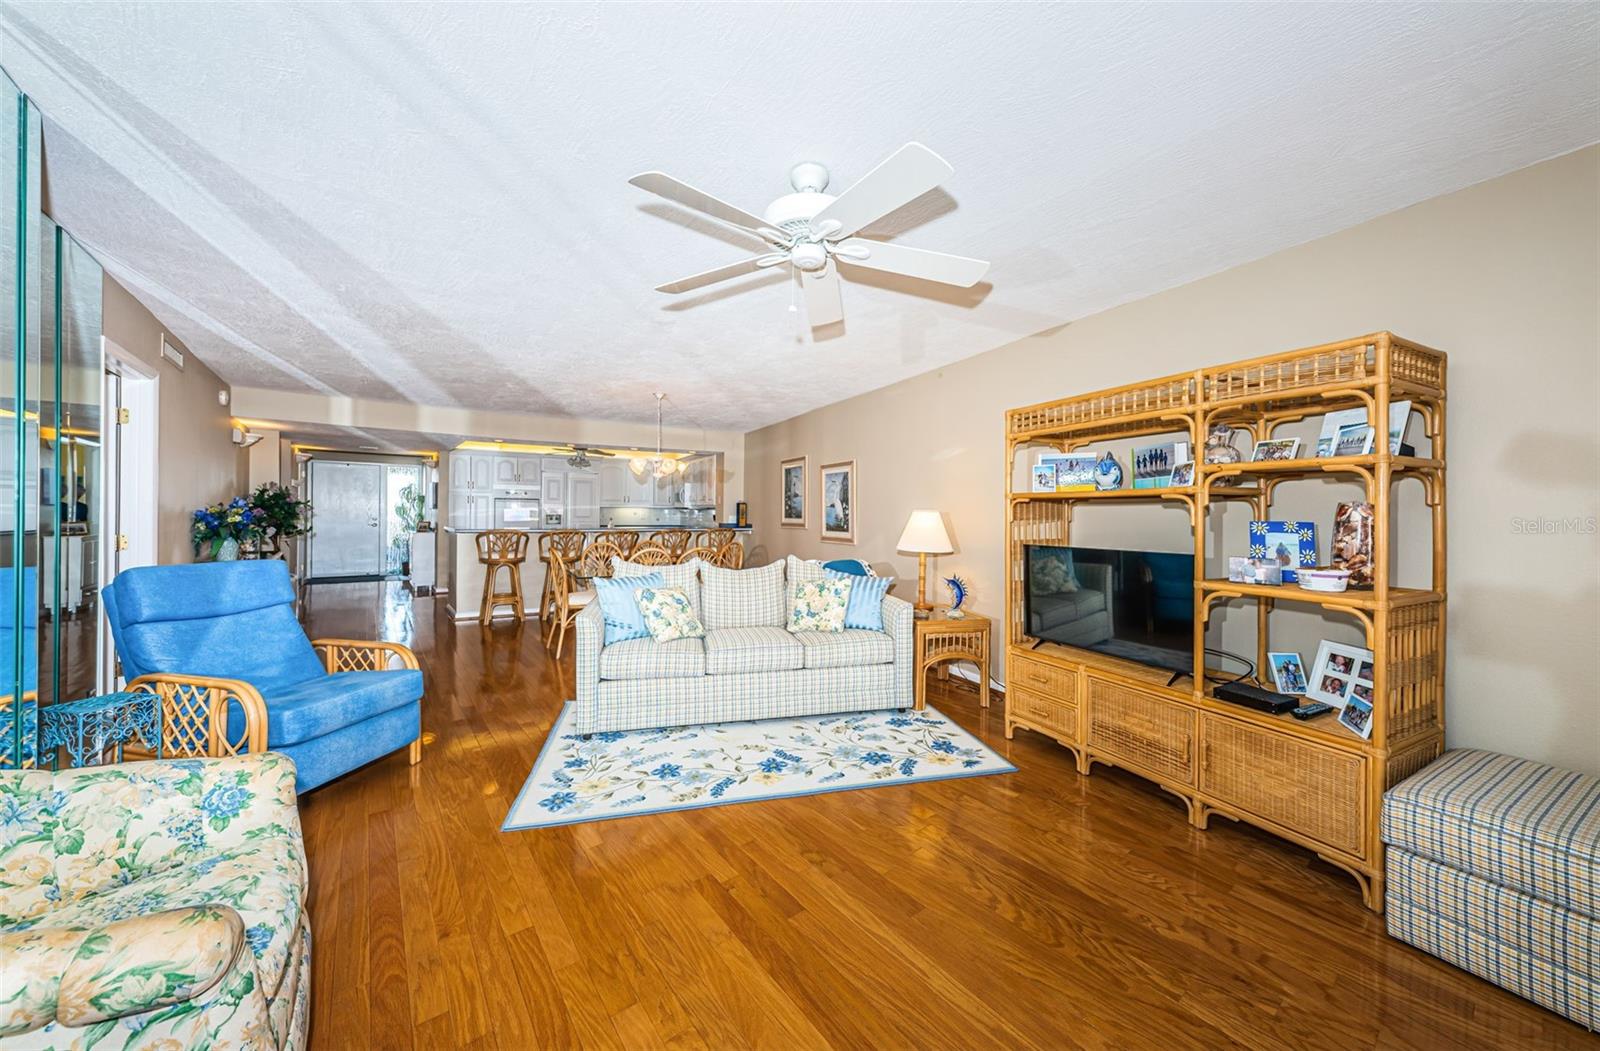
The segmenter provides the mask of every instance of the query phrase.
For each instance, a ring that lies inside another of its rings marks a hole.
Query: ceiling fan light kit
[[[656,287],[659,292],[677,294],[788,263],[805,299],[808,323],[814,328],[843,321],[837,262],[960,287],[970,287],[982,279],[990,265],[985,261],[854,236],[859,230],[939,185],[954,169],[926,146],[913,142],[901,147],[838,197],[825,192],[831,176],[826,166],[811,160],[794,165],[789,174],[793,192],[771,201],[760,218],[657,171],[636,175],[630,183],[673,202],[695,210],[764,240],[773,251]]]

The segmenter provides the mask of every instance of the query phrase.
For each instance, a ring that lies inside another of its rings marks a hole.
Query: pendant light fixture
[[[656,452],[654,458],[647,458],[636,456],[630,459],[630,468],[637,477],[652,476],[656,478],[665,478],[686,471],[687,465],[682,459],[664,457],[662,446],[662,420],[663,404],[666,394],[657,392],[653,394],[657,404],[657,435]]]

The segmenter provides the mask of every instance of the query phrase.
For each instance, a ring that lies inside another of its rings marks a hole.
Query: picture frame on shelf
[[[1252,462],[1262,462],[1292,460],[1298,457],[1301,439],[1296,438],[1264,439],[1256,442],[1252,455]]]
[[[1304,663],[1299,652],[1269,652],[1267,655],[1276,691],[1285,695],[1304,696],[1308,686]]]
[[[1369,425],[1368,410],[1360,407],[1330,412],[1324,415],[1315,450],[1315,456],[1320,457],[1336,455],[1335,451],[1341,431],[1345,428],[1356,424]],[[1389,402],[1388,433],[1391,455],[1401,455],[1412,403],[1408,400]],[[1371,452],[1375,447],[1375,443],[1366,451]]]
[[[1132,455],[1134,489],[1150,489],[1165,488],[1172,485],[1171,477],[1175,467],[1185,462],[1192,462],[1188,442],[1180,441],[1170,443],[1134,448]]]
[[[1342,708],[1353,701],[1367,705],[1366,733],[1353,726],[1348,727],[1365,737],[1370,735],[1370,717],[1374,685],[1372,675],[1374,656],[1371,650],[1322,640],[1307,680],[1306,696]],[[1358,712],[1353,718],[1359,723],[1361,719]]]
[[[1373,708],[1370,698],[1370,687],[1366,687],[1368,695],[1364,698],[1353,694],[1341,710],[1338,719],[1339,723],[1364,739],[1370,739],[1372,731],[1372,718]],[[1359,686],[1352,689],[1360,689]]]
[[[1031,483],[1031,491],[1037,493],[1052,493],[1056,491],[1057,472],[1055,463],[1042,460],[1032,465],[1030,473]]]
[[[834,543],[854,544],[856,536],[857,494],[854,484],[855,460],[847,460],[822,465],[820,469],[822,505],[821,514],[821,540]]]
[[[806,455],[780,461],[780,491],[781,497],[780,526],[805,528],[807,522],[807,490],[808,480]]]
[[[1054,467],[1056,492],[1082,492],[1093,491],[1095,487],[1094,473],[1097,458],[1092,455],[1048,455],[1040,458],[1039,464],[1049,464]]]
[[[1169,483],[1171,487],[1186,487],[1194,485],[1195,462],[1191,460],[1177,465],[1172,472]]]
[[[1342,457],[1365,455],[1372,453],[1374,446],[1374,433],[1372,427],[1365,423],[1353,423],[1340,428],[1336,436],[1332,455]]]
[[[1250,557],[1258,561],[1274,562],[1282,568],[1283,583],[1298,583],[1298,568],[1317,566],[1316,526],[1312,521],[1252,520],[1249,527]]]

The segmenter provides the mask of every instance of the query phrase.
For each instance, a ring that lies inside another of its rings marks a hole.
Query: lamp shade
[[[953,553],[953,548],[947,534],[941,513],[937,510],[913,510],[897,545],[897,550],[910,553],[944,554]]]

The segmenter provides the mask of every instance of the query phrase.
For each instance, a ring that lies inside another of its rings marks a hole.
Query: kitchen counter
[[[686,529],[692,532],[701,532],[713,529],[724,529],[742,533],[752,532],[753,526],[698,526],[656,525],[637,526],[617,525],[581,529],[576,531],[590,533],[631,531],[635,532],[656,532],[671,529]],[[490,529],[479,529],[445,526],[439,531],[454,535],[475,535],[479,533],[494,531]],[[513,527],[505,527],[503,531],[519,531],[531,533],[562,531],[571,531],[567,527],[533,528],[517,529]]]
[[[485,568],[478,560],[475,536],[492,530],[451,527],[447,526],[439,530],[448,536],[451,551],[448,557],[453,568],[453,581],[447,604],[448,613],[454,620],[463,621],[478,619],[486,575]],[[515,531],[530,533],[528,556],[520,568],[521,574],[525,617],[537,617],[546,569],[537,554],[537,534],[557,529],[530,528]],[[649,526],[620,526],[580,530],[586,533],[625,531],[648,533],[669,529],[684,528],[694,532],[715,528],[727,528],[741,534],[749,534],[751,527],[653,525]],[[506,588],[505,573],[501,571],[501,589]]]

